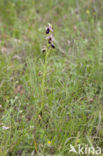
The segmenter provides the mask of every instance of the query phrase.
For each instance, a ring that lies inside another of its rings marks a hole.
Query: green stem
[[[42,110],[43,109],[45,102],[45,84],[47,72],[47,68],[48,58],[50,51],[51,50],[47,49],[45,57],[45,61],[43,67],[43,75],[41,87],[42,95],[41,109]]]

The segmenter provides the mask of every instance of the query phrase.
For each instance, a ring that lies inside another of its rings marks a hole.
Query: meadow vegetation
[[[73,156],[76,154],[69,153],[70,148],[70,144],[76,146],[79,144],[87,144],[96,147],[96,146],[103,147],[103,66],[103,1],[101,0],[96,1],[96,0],[38,0],[0,0],[0,156],[45,156],[50,155]],[[47,46],[45,28],[49,22],[53,27],[53,32],[55,47],[50,49]],[[41,50],[46,46],[48,50],[44,52]],[[49,50],[48,56],[46,55]]]

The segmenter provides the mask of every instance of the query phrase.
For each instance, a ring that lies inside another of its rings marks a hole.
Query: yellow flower
[[[48,141],[48,145],[52,144],[51,143],[51,141]]]
[[[86,14],[88,14],[89,16],[90,12],[89,10],[88,10],[86,10]]]

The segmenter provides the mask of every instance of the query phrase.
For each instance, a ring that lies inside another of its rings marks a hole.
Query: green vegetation
[[[76,146],[79,144],[87,144],[90,146],[98,147],[103,147],[103,98],[103,19],[102,15],[103,11],[103,0],[88,0],[84,1],[80,0],[24,0],[0,0],[0,156],[45,156],[50,155],[73,156],[76,154],[69,153],[70,148],[70,144]],[[46,44],[46,40],[45,27],[48,23],[52,24],[54,29],[53,34],[55,41],[55,49],[48,49],[48,51],[43,53],[42,49]]]

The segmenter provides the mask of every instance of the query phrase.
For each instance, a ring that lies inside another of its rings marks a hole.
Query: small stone
[[[3,126],[1,127],[5,130],[8,130],[9,128],[10,127]]]

